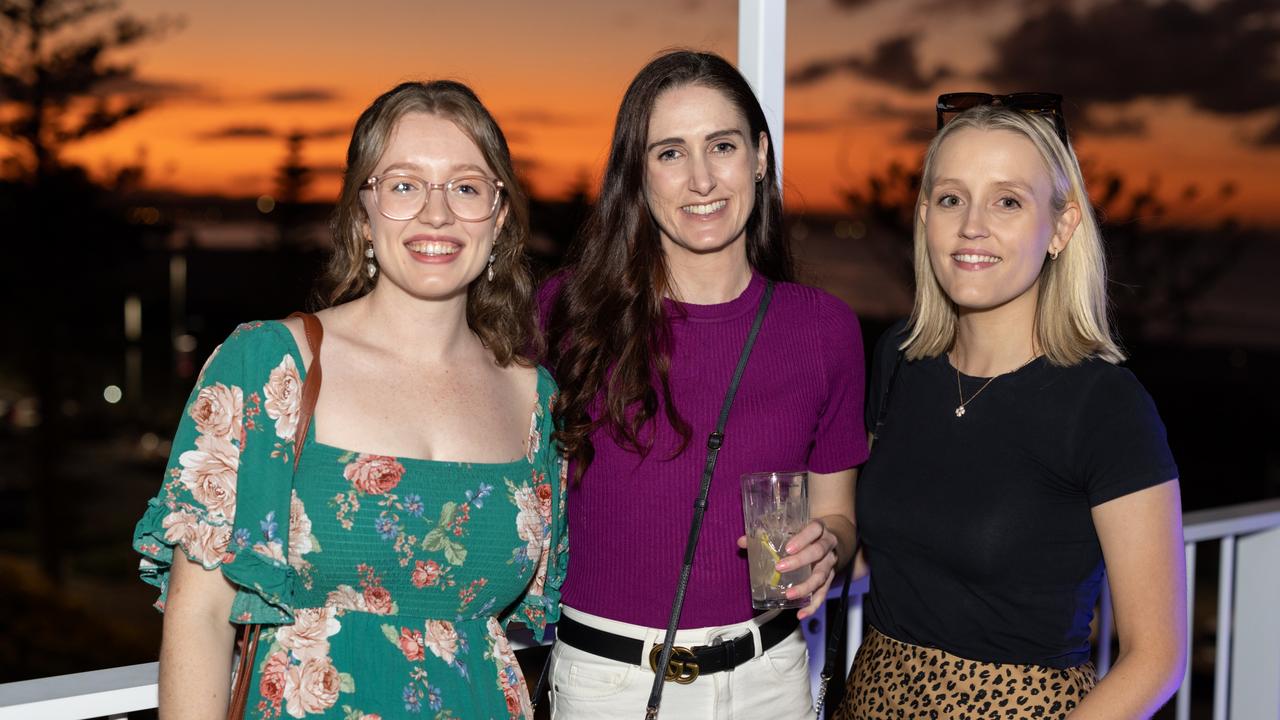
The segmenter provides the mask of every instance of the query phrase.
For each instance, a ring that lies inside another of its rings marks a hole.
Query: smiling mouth
[[[993,264],[1002,262],[1002,258],[996,256],[966,253],[964,254],[953,254],[952,258],[959,262],[971,264]]]
[[[683,206],[681,210],[686,213],[694,215],[701,215],[703,216],[712,214],[724,208],[727,204],[727,200],[719,200],[709,203]]]
[[[434,241],[407,242],[406,247],[412,252],[430,257],[442,256],[455,254],[459,252],[461,247],[455,243]]]

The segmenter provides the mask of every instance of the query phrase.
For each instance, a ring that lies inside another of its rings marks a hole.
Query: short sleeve
[[[1165,428],[1158,414],[1154,401],[1129,370],[1105,364],[1097,381],[1093,384],[1081,418],[1080,443],[1076,450],[1085,492],[1092,507],[1122,496],[1178,478],[1178,470],[1168,445]]]
[[[546,370],[539,366],[539,397],[545,399],[539,403],[538,432],[534,435],[537,446],[529,449],[536,465],[535,474],[540,480],[537,488],[540,494],[545,486],[548,497],[544,518],[544,532],[541,556],[535,576],[509,619],[519,620],[531,629],[538,640],[543,640],[547,624],[559,620],[561,589],[566,572],[569,548],[566,516],[567,464],[553,438],[554,426],[552,411],[557,393],[555,384]]]
[[[279,322],[240,325],[212,354],[191,393],[178,426],[162,486],[135,528],[133,547],[143,555],[139,569],[143,580],[161,589],[155,606],[163,612],[176,549],[208,570],[219,569],[237,589],[230,616],[230,622],[275,624],[292,622],[291,603],[295,573],[288,560],[293,461],[293,438],[298,426],[302,381],[300,361],[288,330]]]
[[[818,341],[825,371],[825,399],[818,422],[813,447],[809,459],[809,470],[818,473],[834,473],[852,468],[866,461],[868,451],[863,414],[865,375],[865,366],[861,333],[856,315],[841,301],[824,293],[819,296],[820,303],[817,314]]]

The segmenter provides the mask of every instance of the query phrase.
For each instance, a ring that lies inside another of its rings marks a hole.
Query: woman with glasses
[[[570,255],[571,265],[539,293],[549,324],[549,355],[562,388],[557,435],[576,468],[567,498],[575,555],[567,575],[552,667],[553,715],[566,720],[641,717],[654,683],[710,443],[720,448],[681,614],[661,705],[660,718],[799,718],[812,714],[806,650],[794,610],[754,612],[743,535],[741,475],[755,471],[808,470],[811,518],[783,549],[779,572],[812,566],[812,575],[788,592],[790,599],[812,597],[798,613],[802,619],[817,611],[836,571],[852,554],[852,469],[866,457],[865,435],[860,421],[863,389],[861,342],[857,318],[842,302],[823,292],[793,283],[792,261],[780,220],[780,194],[767,121],[750,87],[731,65],[716,55],[683,51],[661,55],[639,71],[621,102],[599,201]],[[766,301],[765,314],[733,400],[721,442],[712,433],[754,319]]]
[[[335,245],[327,274],[326,307],[311,318],[241,324],[215,352],[202,372],[178,430],[166,480],[135,532],[144,579],[162,588],[158,607],[165,611],[160,667],[160,716],[174,718],[225,717],[235,625],[262,624],[249,674],[245,718],[532,718],[528,692],[502,625],[515,618],[539,630],[556,616],[566,546],[562,510],[562,464],[551,443],[554,382],[533,360],[538,345],[526,259],[527,201],[515,177],[505,136],[470,89],[456,82],[404,83],[376,99],[356,123],[333,225]],[[305,389],[320,389],[309,419]]]
[[[857,485],[857,520],[872,579],[865,605],[870,628],[855,660],[840,718],[1147,718],[1169,698],[1181,678],[1186,656],[1185,584],[1178,475],[1155,404],[1132,374],[1118,365],[1124,358],[1108,324],[1105,261],[1100,235],[1055,95],[1023,93],[1005,97],[964,93],[939,98],[939,131],[926,152],[914,234],[916,297],[911,317],[881,340],[874,355],[868,417],[874,419],[874,449]],[[1090,624],[1106,570],[1120,642],[1117,661],[1100,683],[1090,662]]]

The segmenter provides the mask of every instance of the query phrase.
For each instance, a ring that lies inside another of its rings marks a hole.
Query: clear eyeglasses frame
[[[372,190],[375,208],[386,218],[399,221],[409,220],[419,216],[427,205],[431,192],[436,189],[442,190],[447,209],[459,220],[473,222],[486,220],[493,216],[499,206],[504,185],[502,181],[478,175],[457,177],[442,183],[431,183],[420,177],[409,173],[394,172],[368,177],[363,186]]]

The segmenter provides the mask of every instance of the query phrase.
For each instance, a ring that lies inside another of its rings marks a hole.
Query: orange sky
[[[144,157],[150,185],[187,191],[247,195],[270,194],[285,148],[280,135],[293,129],[330,132],[332,137],[308,142],[304,160],[322,170],[311,189],[317,200],[334,196],[348,131],[359,112],[376,95],[404,78],[450,77],[471,83],[501,122],[536,194],[563,197],[581,177],[595,182],[605,157],[614,112],[631,75],[656,52],[671,45],[707,48],[736,59],[737,0],[653,0],[637,4],[574,0],[538,2],[432,3],[401,1],[270,3],[226,0],[181,8],[185,28],[136,51],[140,77],[181,86],[185,91],[109,134],[74,147],[66,154],[96,170]],[[903,111],[917,111],[925,124],[937,91],[990,88],[972,77],[992,56],[990,40],[1018,20],[1008,3],[969,3],[974,12],[949,16],[918,12],[924,0],[843,4],[865,6],[851,11],[830,0],[792,0],[788,18],[788,69],[819,59],[870,51],[885,36],[914,32],[923,71],[947,63],[959,75],[917,91],[846,73],[812,85],[788,88],[786,122],[807,127],[785,135],[785,177],[790,207],[824,211],[840,207],[843,190],[855,189],[892,161],[917,164],[922,146],[904,139]],[[1115,111],[1145,118],[1150,131],[1144,138],[1077,135],[1079,155],[1096,168],[1122,171],[1137,185],[1156,175],[1171,212],[1180,219],[1214,220],[1229,215],[1271,225],[1280,224],[1276,176],[1280,178],[1280,148],[1261,150],[1242,141],[1275,120],[1266,113],[1227,118],[1192,109],[1189,102],[1175,98],[1127,103]],[[125,10],[142,17],[173,14],[172,2],[125,0]],[[267,94],[310,89],[330,99],[272,103]],[[275,137],[221,139],[211,136],[231,126],[256,128]],[[1189,183],[1200,186],[1202,198],[1189,204],[1176,200]],[[1234,196],[1220,201],[1214,193],[1226,181],[1238,188]]]

